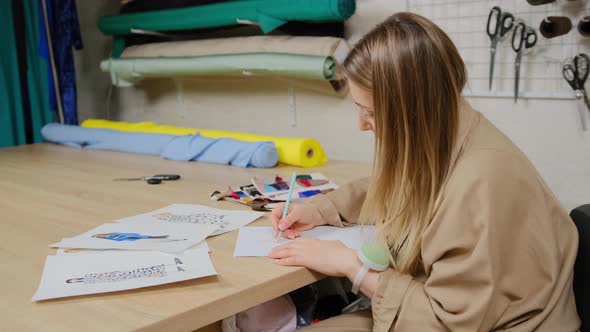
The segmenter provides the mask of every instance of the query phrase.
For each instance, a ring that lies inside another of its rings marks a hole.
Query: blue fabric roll
[[[215,139],[203,137],[198,134],[185,136],[124,132],[106,129],[98,129],[52,123],[44,126],[41,131],[44,138],[48,141],[70,146],[91,149],[119,151],[123,152],[158,155],[166,159],[182,161],[195,161],[231,165],[242,167],[250,167],[265,168],[274,167],[278,161],[278,153],[273,142],[246,142],[228,138]]]

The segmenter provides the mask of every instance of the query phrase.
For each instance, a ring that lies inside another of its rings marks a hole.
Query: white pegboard
[[[530,98],[572,99],[576,96],[562,76],[562,66],[566,58],[570,58],[581,52],[590,54],[590,37],[583,38],[577,31],[577,24],[585,16],[590,15],[590,5],[588,0],[557,0],[549,4],[538,6],[530,6],[526,0],[407,0],[408,11],[414,12],[430,19],[444,30],[453,40],[465,62],[469,73],[469,81],[463,94],[470,96],[495,97],[512,97],[514,93],[514,62],[516,54],[511,47],[513,29],[504,36],[497,47],[492,91],[488,89],[490,57],[490,40],[486,32],[487,19],[492,6],[499,6],[503,12],[509,12],[536,30],[538,37],[537,44],[530,49],[526,50],[522,58],[520,77],[520,90],[519,97]],[[544,38],[539,32],[539,24],[546,16],[566,16],[571,19],[573,27],[568,34],[550,39]]]

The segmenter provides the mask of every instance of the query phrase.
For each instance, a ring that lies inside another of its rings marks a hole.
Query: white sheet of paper
[[[269,252],[273,247],[284,244],[291,240],[281,238],[277,243],[273,236],[272,227],[245,227],[240,229],[236,243],[234,253],[234,257],[254,256],[267,256]],[[315,238],[323,240],[339,240],[348,247],[356,250],[360,248],[364,241],[370,238],[374,233],[374,226],[337,227],[329,226],[320,226],[308,231],[302,232],[300,237],[311,238]]]
[[[59,256],[60,255],[78,255],[108,253],[112,253],[111,252],[115,253],[126,252],[118,249],[102,249],[98,250],[90,249],[65,249],[61,248],[56,251],[55,255]],[[203,241],[181,253],[176,254],[178,255],[182,255],[188,251],[193,250],[205,250],[210,253],[211,251],[206,241]]]
[[[193,224],[214,225],[218,229],[211,235],[218,235],[244,226],[263,216],[264,212],[229,210],[218,209],[200,205],[184,204],[172,204],[164,208],[140,215],[117,220],[115,221],[120,223],[173,224]]]
[[[104,224],[78,236],[70,238],[64,238],[61,242],[51,245],[51,247],[66,248],[93,249],[114,249],[137,250],[159,251],[173,253],[181,252],[197,244],[216,231],[217,227],[212,225],[196,224],[172,224],[144,223],[140,224],[136,223],[113,223],[109,224]],[[148,238],[161,236],[166,238]]]
[[[70,254],[47,257],[40,285],[31,301],[36,301],[73,296],[119,291],[139,288],[170,283],[214,275],[216,272],[206,250],[202,247],[185,252],[183,256],[156,252],[135,252],[131,251],[114,253],[110,252],[87,255],[78,255]]]

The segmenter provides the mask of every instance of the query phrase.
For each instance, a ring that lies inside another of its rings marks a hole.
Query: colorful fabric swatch
[[[305,198],[309,197],[314,196],[321,193],[321,191],[319,190],[311,190],[307,191],[299,192],[299,198]]]
[[[314,173],[310,174],[304,174],[297,176],[297,180],[295,186],[293,189],[293,198],[301,197],[307,197],[313,196],[315,191],[319,191],[338,188],[335,184],[330,181],[320,173]],[[260,178],[256,177],[252,179],[252,182],[264,197],[266,197],[277,200],[286,200],[290,188],[288,183],[283,180],[287,177],[284,177],[278,175],[274,177]],[[298,195],[302,192],[308,192],[303,196]]]

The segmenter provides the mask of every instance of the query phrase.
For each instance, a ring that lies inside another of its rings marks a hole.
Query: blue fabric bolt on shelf
[[[228,138],[215,139],[203,137],[198,134],[183,136],[124,132],[106,129],[95,129],[76,126],[51,123],[44,126],[41,131],[42,136],[48,141],[65,145],[89,149],[106,150],[143,154],[158,155],[166,159],[182,161],[196,161],[247,167],[267,168],[274,167],[278,161],[278,153],[273,142],[246,142]]]

